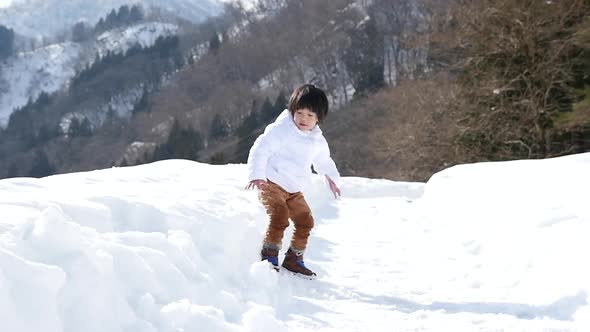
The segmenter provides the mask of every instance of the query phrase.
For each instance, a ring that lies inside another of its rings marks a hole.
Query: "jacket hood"
[[[315,136],[322,135],[322,131],[318,123],[311,131],[307,132],[301,131],[297,126],[294,121],[293,117],[291,113],[288,109],[285,109],[277,118],[275,122],[281,125],[290,126],[300,134],[304,136]]]

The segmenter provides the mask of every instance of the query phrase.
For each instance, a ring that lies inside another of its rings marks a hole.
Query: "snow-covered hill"
[[[7,60],[5,64],[1,64],[0,77],[0,127],[6,126],[11,113],[17,108],[26,105],[28,101],[36,99],[42,91],[49,93],[57,91],[71,78],[75,75],[75,68],[80,59],[81,48],[79,44],[68,42],[67,43],[51,45],[33,51],[20,54]]]
[[[138,45],[144,47],[148,47],[153,45],[158,37],[163,36],[168,36],[176,34],[179,27],[173,24],[155,23],[148,23],[146,24],[139,24],[131,27],[114,29],[106,32],[98,36],[93,49],[93,53],[102,56],[106,54],[106,52],[123,53],[133,46]]]
[[[33,37],[38,36],[51,36],[60,31],[69,30],[77,21],[84,20],[90,24],[95,24],[100,18],[105,16],[114,9],[116,10],[123,5],[141,4],[147,8],[151,6],[161,8],[179,16],[195,22],[201,21],[207,17],[218,14],[222,8],[222,1],[218,0],[104,0],[98,1],[76,0],[61,1],[57,0],[12,0],[10,6],[0,9],[0,22],[13,29],[19,34]]]
[[[129,27],[110,30],[98,36],[93,42],[81,44],[70,42],[52,45],[32,51],[19,54],[8,59],[4,64],[0,64],[0,127],[5,127],[12,112],[16,109],[25,105],[30,100],[35,100],[41,92],[53,93],[66,85],[76,72],[94,60],[97,54],[104,55],[109,51],[116,53],[122,53],[128,50],[133,45],[139,45],[146,47],[153,45],[157,38],[161,36],[168,36],[176,34],[178,27],[172,24],[152,22],[139,24]]]
[[[41,179],[20,178],[0,180],[0,330],[13,332],[110,331],[162,332],[185,331],[240,331],[263,332],[292,331],[471,331],[590,331],[590,269],[586,261],[590,246],[590,211],[586,195],[590,184],[590,153],[553,159],[459,165],[436,174],[428,183],[407,183],[359,178],[344,178],[342,199],[335,200],[319,176],[304,193],[313,210],[316,223],[305,258],[308,266],[319,273],[319,280],[309,281],[273,271],[257,257],[267,218],[253,191],[245,191],[246,169],[244,165],[211,166],[177,159],[140,166],[54,176]],[[283,242],[288,245],[290,228]]]

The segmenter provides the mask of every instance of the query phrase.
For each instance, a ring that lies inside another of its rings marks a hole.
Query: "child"
[[[294,230],[289,249],[288,249],[281,267],[306,278],[312,279],[317,275],[304,265],[303,257],[309,235],[314,223],[311,211],[301,192],[303,186],[310,177],[312,164],[316,172],[325,176],[336,199],[340,194],[339,184],[340,176],[334,162],[331,158],[328,145],[318,125],[328,114],[328,101],[324,91],[310,84],[306,84],[295,89],[290,98],[288,106],[273,123],[267,126],[263,134],[259,136],[251,148],[248,160],[249,183],[247,189],[258,188],[259,198],[265,208],[270,220],[261,251],[261,259],[269,262],[278,271],[278,254],[281,247],[284,231],[289,225],[289,218],[294,222]]]

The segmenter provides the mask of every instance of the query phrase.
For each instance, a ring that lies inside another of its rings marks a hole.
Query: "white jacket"
[[[284,110],[274,122],[266,127],[264,133],[257,138],[250,151],[248,159],[248,181],[259,179],[265,180],[267,179],[277,184],[290,193],[300,192],[310,178],[312,164],[315,171],[322,175],[328,175],[339,187],[341,182],[339,173],[330,155],[329,146],[317,124],[310,132],[301,131],[297,127],[289,110]]]

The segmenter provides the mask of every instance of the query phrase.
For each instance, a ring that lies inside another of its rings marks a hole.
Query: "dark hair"
[[[320,123],[327,116],[328,110],[328,100],[325,94],[322,90],[311,84],[304,84],[293,91],[289,100],[288,108],[292,115],[295,111],[306,108],[316,114]]]

